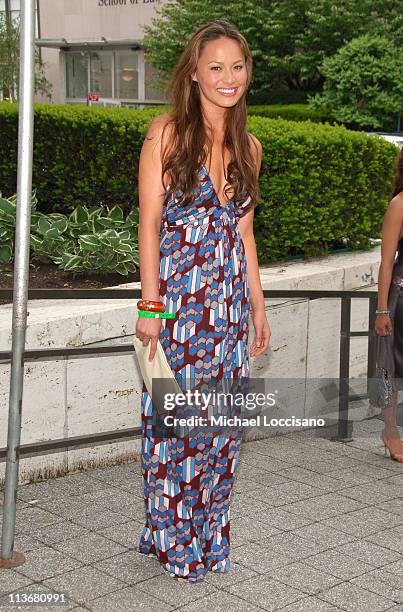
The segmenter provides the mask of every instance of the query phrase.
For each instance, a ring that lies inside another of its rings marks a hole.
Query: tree
[[[331,57],[350,40],[363,34],[382,35],[394,42],[397,47],[402,46],[403,16],[400,3],[393,0],[318,0],[314,2],[303,0],[282,0],[274,3],[273,22],[277,30],[280,26],[283,31],[282,41],[275,48],[273,63],[283,75],[290,87],[312,92],[323,88],[323,76],[319,68],[327,57]]]
[[[0,89],[3,93],[4,97],[12,102],[17,101],[19,96],[19,79],[20,57],[20,35],[19,18],[12,21],[6,17],[4,13],[0,13]],[[45,68],[46,64],[41,60],[38,48],[35,46],[35,68],[34,91],[46,96],[50,101],[52,97],[51,93],[52,87],[51,83],[46,79],[45,72]]]
[[[159,81],[163,83],[174,66],[189,37],[198,26],[212,18],[224,17],[237,26],[247,40],[252,50],[254,61],[254,77],[249,92],[250,98],[255,102],[271,101],[273,90],[279,87],[304,94],[322,91],[323,77],[319,68],[325,58],[333,55],[350,40],[365,33],[380,34],[393,41],[398,48],[402,43],[403,21],[399,0],[299,0],[210,0],[169,0],[157,9],[157,14],[150,25],[144,27],[146,58],[157,68]]]
[[[380,128],[384,125],[385,117],[402,110],[403,90],[403,59],[399,51],[391,41],[381,36],[374,37],[369,35],[365,35],[354,39],[341,48],[335,56],[324,61],[321,70],[325,78],[323,93],[309,97],[309,105],[315,110],[321,110],[338,121],[364,127]]]

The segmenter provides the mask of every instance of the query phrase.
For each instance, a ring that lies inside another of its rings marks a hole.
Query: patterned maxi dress
[[[222,207],[205,166],[199,166],[200,188],[195,188],[193,201],[183,205],[177,195],[168,195],[163,206],[160,251],[160,295],[167,312],[177,312],[175,319],[162,319],[160,341],[176,379],[249,377],[248,336],[250,306],[245,251],[237,225],[238,221],[251,207],[250,196],[241,204],[233,199]],[[192,582],[202,582],[207,571],[228,572],[230,544],[230,497],[239,455],[241,436],[198,431],[196,437],[152,437],[153,402],[143,382],[142,395],[142,467],[146,520],[140,539],[139,552],[157,556],[164,570],[174,577],[180,577]]]

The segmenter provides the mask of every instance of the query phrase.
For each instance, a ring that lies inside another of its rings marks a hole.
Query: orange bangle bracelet
[[[154,312],[165,312],[165,305],[161,302],[150,300],[140,300],[137,304],[137,306],[138,310]]]

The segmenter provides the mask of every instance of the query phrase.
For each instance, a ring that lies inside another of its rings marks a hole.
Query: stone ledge
[[[26,349],[38,348],[87,345],[133,335],[137,317],[136,306],[137,300],[33,300],[29,302],[26,339]],[[375,288],[380,260],[380,246],[370,251],[338,254],[319,259],[291,262],[260,267],[261,282],[263,289],[290,290],[306,289],[319,290],[357,290],[371,287]],[[0,306],[0,346],[2,350],[11,349],[12,304]],[[140,288],[140,282],[123,284],[113,288]],[[270,301],[270,305],[285,301],[278,298]]]

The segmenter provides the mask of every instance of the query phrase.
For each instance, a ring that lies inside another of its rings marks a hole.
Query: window
[[[86,99],[89,92],[97,92],[101,98],[111,98],[129,100],[137,100],[139,96],[139,52],[125,49],[121,50],[69,51],[65,52],[66,78],[66,99]]]
[[[88,79],[88,58],[86,52],[78,52],[76,53],[70,53],[66,54],[66,92],[68,98],[86,98],[88,91],[87,83]]]
[[[9,9],[12,20],[14,21],[19,17],[20,11],[20,0],[9,0],[8,5],[8,9]],[[0,0],[0,12],[5,12],[6,10],[6,0]]]
[[[113,54],[107,51],[90,52],[90,91],[99,93],[101,97],[109,98],[113,97],[112,84],[112,62]]]
[[[149,100],[164,101],[164,93],[157,88],[156,76],[151,66],[143,61],[144,54],[142,50],[121,49],[109,50],[100,49],[90,50],[83,48],[79,50],[65,51],[66,100],[71,102],[75,101],[80,102],[86,101],[88,92],[98,93],[101,98],[121,100],[128,104]]]
[[[157,79],[158,73],[149,62],[145,62],[145,98],[149,100],[163,101],[165,100],[163,91],[158,87],[158,83]]]
[[[136,99],[139,97],[138,68],[138,53],[123,51],[118,51],[115,55],[115,84],[116,88],[115,93],[115,97],[122,99]]]
[[[20,0],[8,0],[8,4],[6,0],[0,0],[0,13],[5,13],[7,8],[9,9],[11,18],[13,22],[16,22],[20,16]],[[38,37],[38,9],[36,0],[35,1],[35,37]]]

